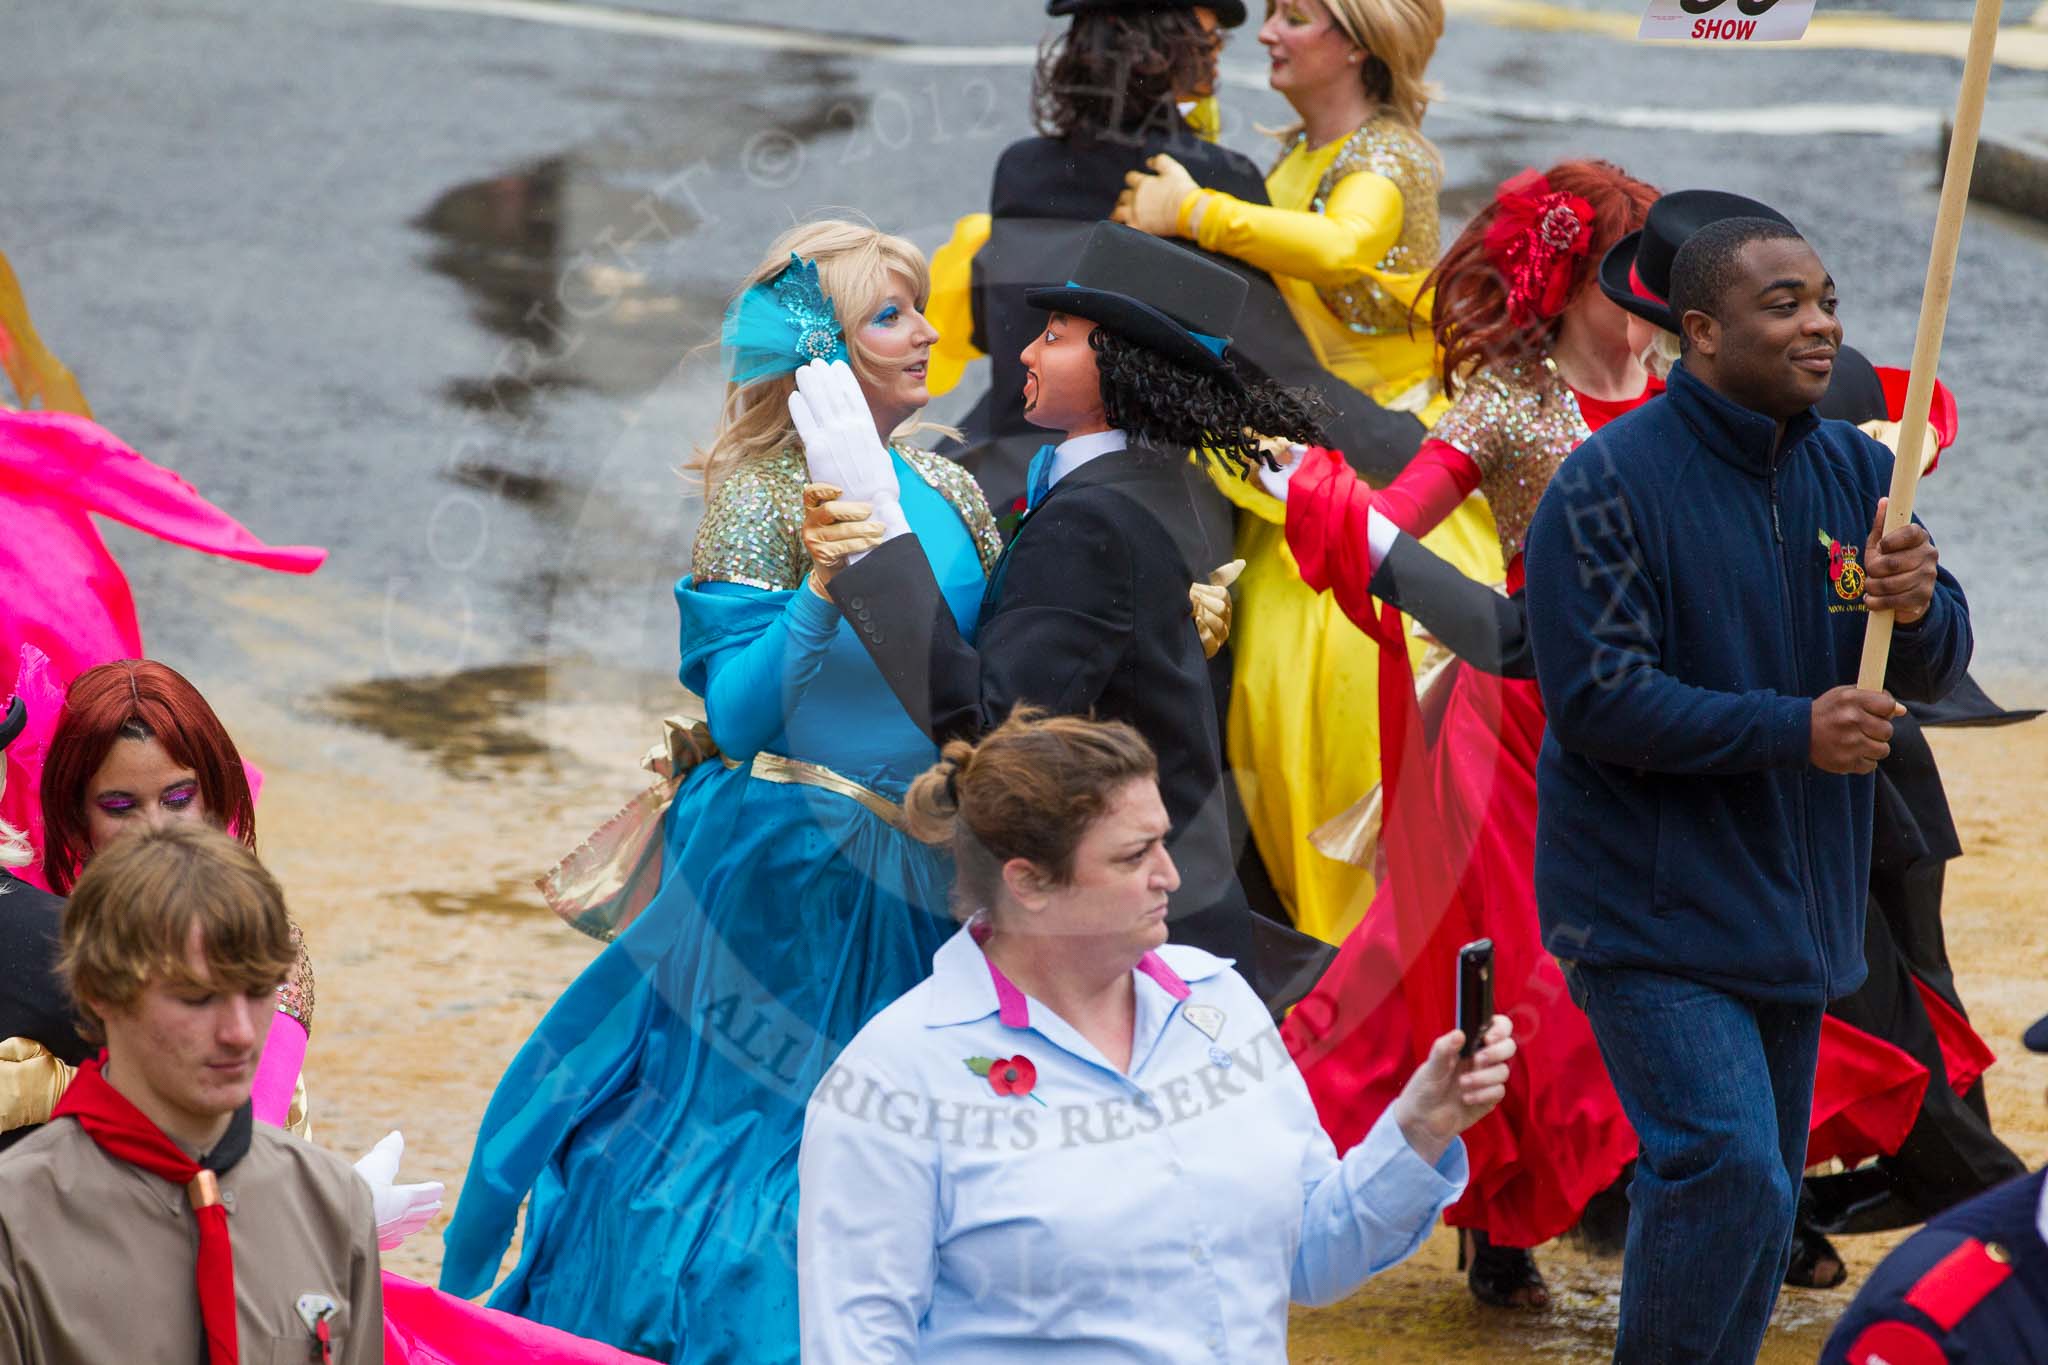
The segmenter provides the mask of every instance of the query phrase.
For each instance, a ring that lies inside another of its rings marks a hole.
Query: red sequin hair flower
[[[1554,191],[1544,174],[1531,168],[1502,183],[1495,196],[1495,216],[1484,236],[1484,251],[1505,282],[1510,319],[1517,327],[1556,317],[1566,307],[1576,266],[1590,251],[1594,228],[1594,207],[1581,196]]]

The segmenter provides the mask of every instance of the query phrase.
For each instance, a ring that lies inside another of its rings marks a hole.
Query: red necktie
[[[237,1326],[233,1259],[226,1208],[220,1202],[215,1170],[224,1170],[246,1150],[246,1130],[238,1151],[224,1152],[230,1141],[224,1139],[204,1166],[190,1158],[149,1119],[103,1077],[105,1053],[84,1062],[54,1110],[51,1118],[73,1117],[103,1151],[160,1178],[187,1187],[199,1233],[196,1284],[209,1365],[238,1365]]]

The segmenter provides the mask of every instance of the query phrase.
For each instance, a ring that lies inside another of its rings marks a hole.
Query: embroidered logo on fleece
[[[1819,542],[1828,552],[1828,575],[1835,594],[1845,605],[1829,604],[1829,612],[1867,611],[1862,599],[1866,581],[1865,571],[1858,560],[1858,547],[1839,541],[1823,530],[1819,532]]]

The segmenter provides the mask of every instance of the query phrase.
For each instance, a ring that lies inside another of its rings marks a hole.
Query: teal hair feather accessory
[[[741,385],[794,371],[812,360],[848,360],[843,334],[829,299],[824,295],[816,264],[791,253],[790,264],[773,277],[742,292],[726,312],[720,337],[731,383]]]

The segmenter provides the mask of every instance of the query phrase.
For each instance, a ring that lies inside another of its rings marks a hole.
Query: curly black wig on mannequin
[[[1174,452],[1199,449],[1210,452],[1241,472],[1258,463],[1271,463],[1260,451],[1258,436],[1276,437],[1300,444],[1323,445],[1329,443],[1320,421],[1326,406],[1313,394],[1264,381],[1242,380],[1182,365],[1156,351],[1098,326],[1088,336],[1097,361],[1106,421],[1125,432],[1133,445]]]
[[[1169,135],[1186,129],[1176,101],[1213,84],[1223,35],[1206,31],[1190,10],[1085,11],[1075,15],[1069,28],[1042,46],[1033,82],[1033,121],[1040,134],[1053,138],[1086,137],[1140,140],[1150,133]]]

